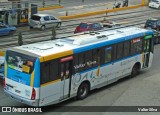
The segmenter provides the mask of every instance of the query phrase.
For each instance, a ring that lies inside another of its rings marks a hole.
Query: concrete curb
[[[85,13],[81,14],[72,15],[68,16],[61,16],[59,17],[61,20],[72,19],[85,17],[90,16],[98,15],[107,13],[112,12],[118,11],[131,9],[138,8],[144,6],[143,4],[138,4],[140,5],[136,5],[127,7],[118,8],[114,9],[103,10],[92,12]]]
[[[41,7],[38,8],[38,11],[51,10],[53,9],[64,8],[64,6],[54,5],[56,6],[53,6]]]

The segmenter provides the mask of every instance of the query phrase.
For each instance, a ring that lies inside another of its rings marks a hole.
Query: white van
[[[149,7],[160,9],[160,0],[151,0],[149,3]]]

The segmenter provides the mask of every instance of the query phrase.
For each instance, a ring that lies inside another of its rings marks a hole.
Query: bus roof
[[[70,55],[81,52],[96,48],[104,46],[111,44],[117,43],[123,41],[146,35],[148,35],[154,33],[150,30],[148,30],[136,27],[127,27],[123,28],[119,28],[114,30],[103,31],[99,31],[92,33],[85,34],[72,36],[73,37],[68,37],[61,39],[52,40],[41,42],[30,44],[25,45],[12,48],[14,49],[14,51],[28,52],[32,54],[37,55],[40,57],[44,57],[49,56],[47,60],[51,59],[65,56]],[[52,55],[54,56],[51,56]],[[44,59],[43,60],[44,62]]]

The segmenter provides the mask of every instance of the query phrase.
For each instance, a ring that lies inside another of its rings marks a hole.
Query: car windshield
[[[146,24],[154,24],[156,21],[157,20],[147,20]]]
[[[34,15],[30,18],[33,20],[40,21],[40,18],[42,17]]]
[[[152,2],[158,2],[158,0],[152,0]]]
[[[82,23],[78,26],[81,28],[87,28],[88,24],[84,23]]]

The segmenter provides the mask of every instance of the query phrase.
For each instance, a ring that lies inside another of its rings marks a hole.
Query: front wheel
[[[131,76],[132,77],[134,77],[138,75],[140,71],[140,67],[136,64],[135,64],[132,69]]]
[[[77,94],[77,99],[80,99],[81,100],[87,97],[89,91],[89,87],[87,83],[83,83],[79,86]]]
[[[41,25],[41,30],[44,31],[45,29],[45,25],[43,25],[42,27]]]
[[[32,25],[31,27],[30,25],[30,29],[33,29]]]
[[[14,34],[16,32],[14,31],[10,31],[9,34],[9,36]]]
[[[59,27],[57,28],[61,27],[61,22],[58,22],[56,27]]]

